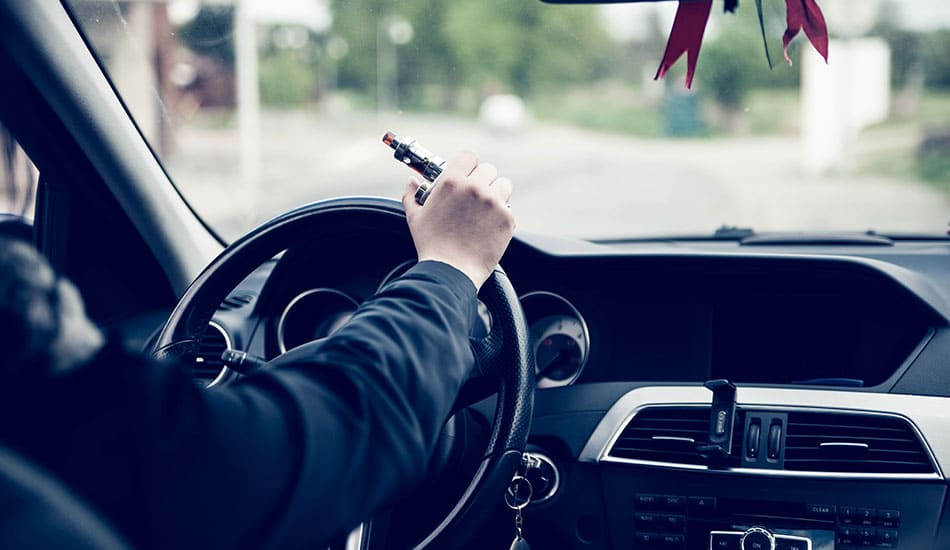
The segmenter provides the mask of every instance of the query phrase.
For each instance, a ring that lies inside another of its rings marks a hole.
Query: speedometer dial
[[[578,378],[587,362],[589,351],[589,336],[586,323],[576,308],[562,297],[548,292],[534,292],[520,298],[529,324],[529,337],[534,353],[538,388],[560,387],[571,384]]]
[[[492,325],[492,321],[490,312],[485,304],[479,299],[477,309],[477,319],[473,324],[470,336],[475,339],[480,339],[486,337],[491,330]],[[404,274],[418,262],[413,259],[399,264],[386,275],[378,287],[377,293],[390,282],[395,279]]]
[[[586,361],[587,353],[587,345],[584,328],[578,319],[565,316],[551,316],[538,321],[532,328],[532,340],[535,344],[535,357],[538,387],[543,388],[567,385],[578,376]]]
[[[359,305],[353,298],[337,290],[325,288],[318,288],[304,292],[293,299],[287,306],[280,317],[277,328],[278,345],[281,353],[311,341],[329,336],[348,321]]]

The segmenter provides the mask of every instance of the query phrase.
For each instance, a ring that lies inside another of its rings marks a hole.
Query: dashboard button
[[[821,504],[807,504],[807,513],[813,518],[818,519],[826,519],[835,520],[837,509],[835,505]]]
[[[891,529],[878,529],[876,532],[876,536],[875,545],[886,548],[893,548],[897,547],[898,539],[898,531]]]
[[[844,524],[852,524],[856,523],[857,519],[857,515],[856,508],[848,506],[843,506],[839,508],[838,515],[839,521]]]
[[[899,510],[882,510],[877,511],[876,517],[877,519],[877,524],[884,527],[893,528],[899,527],[901,514]]]
[[[635,532],[635,548],[652,550],[661,548],[662,535],[656,533],[642,532]]]
[[[875,509],[865,508],[857,508],[856,511],[857,523],[864,526],[874,525],[876,517]]]
[[[810,548],[809,540],[802,538],[790,538],[777,535],[776,540],[775,550],[809,550]]]
[[[691,496],[688,500],[688,507],[690,512],[696,512],[701,513],[714,512],[716,508],[716,497],[697,497]]]
[[[644,510],[657,510],[660,505],[660,496],[649,494],[635,494],[635,504],[636,508]]]
[[[634,502],[636,509],[646,511],[666,511],[682,513],[685,509],[686,505],[686,497],[682,496],[672,495],[642,494],[636,494]]]
[[[856,531],[857,535],[856,539],[858,544],[862,546],[873,546],[876,542],[876,530],[864,527],[858,527]]]
[[[654,529],[659,526],[658,518],[658,514],[652,513],[639,512],[635,514],[635,521],[637,528]]]
[[[683,531],[685,527],[685,520],[684,516],[674,515],[661,515],[656,518],[656,525],[658,529],[673,531]]]
[[[839,545],[853,545],[858,544],[858,537],[857,532],[858,528],[854,526],[843,526],[838,528],[837,539]]]
[[[740,543],[741,537],[741,533],[710,533],[710,548],[713,550],[741,550]]]
[[[665,534],[661,536],[661,544],[660,548],[667,550],[681,550],[685,548],[685,536],[680,534]]]
[[[665,495],[660,497],[663,510],[682,513],[685,509],[686,503],[686,498],[682,496]]]
[[[774,536],[768,531],[762,528],[754,527],[746,531],[741,540],[741,550],[774,550],[775,540]]]
[[[635,547],[638,550],[681,550],[685,549],[685,536],[680,534],[670,534],[646,532],[636,532],[634,537]]]

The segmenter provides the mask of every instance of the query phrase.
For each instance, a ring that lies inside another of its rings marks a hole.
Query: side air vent
[[[241,293],[228,296],[217,308],[221,311],[228,311],[242,308],[247,305],[253,302],[256,297],[254,294],[246,293]]]
[[[696,445],[708,441],[710,407],[647,407],[636,414],[629,422],[608,453],[610,457],[657,463],[666,463],[692,465],[704,465],[708,463],[696,450]],[[741,412],[736,415],[731,454],[735,459],[730,461],[730,466],[738,466],[742,439],[743,416]]]
[[[231,343],[227,334],[221,326],[212,321],[201,338],[199,348],[192,371],[194,380],[201,385],[209,385],[219,374],[224,366],[221,356],[224,351],[231,348]]]
[[[788,418],[784,467],[788,470],[823,472],[868,473],[889,474],[928,474],[936,472],[929,456],[917,435],[907,421],[899,417],[882,415],[814,412],[790,412]]]

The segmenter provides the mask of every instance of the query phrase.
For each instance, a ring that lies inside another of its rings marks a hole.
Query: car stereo
[[[680,495],[636,494],[634,520],[636,549],[783,550],[848,550],[867,547],[898,548],[901,514],[899,510],[811,503]]]

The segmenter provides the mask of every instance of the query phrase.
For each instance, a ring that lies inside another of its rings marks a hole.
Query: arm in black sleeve
[[[467,340],[476,302],[474,285],[460,271],[439,262],[422,262],[361,306],[350,322],[310,356],[285,367],[264,371],[225,388],[202,391],[195,387],[184,369],[159,368],[150,364],[108,365],[108,355],[37,393],[44,406],[31,406],[37,417],[28,430],[14,430],[13,444],[57,474],[105,513],[137,546],[202,546],[225,547],[262,544],[296,546],[326,541],[333,533],[353,526],[394,497],[414,487],[423,477],[430,452],[473,359]]]

